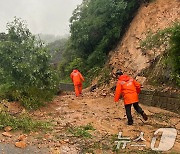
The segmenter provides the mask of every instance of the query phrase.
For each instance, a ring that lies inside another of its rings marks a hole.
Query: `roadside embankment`
[[[179,93],[171,92],[167,91],[169,92],[163,92],[156,90],[145,90],[145,89],[141,91],[140,98],[140,103],[151,106],[158,107],[180,114],[180,95]]]

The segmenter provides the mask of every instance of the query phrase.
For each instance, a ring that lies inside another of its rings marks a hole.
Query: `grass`
[[[170,114],[159,112],[161,113],[157,113],[152,116],[161,122],[165,121],[165,122],[169,123],[169,122],[171,115]]]
[[[142,150],[133,150],[127,149],[129,150],[125,149],[116,149],[116,147],[114,147],[113,152],[116,154],[123,154],[121,153],[126,154],[162,154],[162,152],[156,151],[150,150],[152,149]]]
[[[11,126],[13,129],[14,130],[22,130],[24,132],[37,131],[42,130],[40,131],[45,131],[50,130],[52,125],[51,124],[47,122],[39,121],[34,120],[27,115],[21,115],[16,117],[11,115],[7,112],[5,111],[1,111],[0,114],[0,129],[2,129],[7,126]]]
[[[68,131],[76,137],[79,137],[90,138],[93,136],[87,131],[91,130],[95,130],[91,124],[86,124],[88,125],[77,127],[72,127],[68,128]]]
[[[155,151],[151,150],[142,150],[144,151],[136,150],[132,150],[134,151],[124,152],[127,154],[161,154],[162,152]]]
[[[111,72],[109,68],[104,68],[102,71],[100,79],[98,80],[98,84],[101,85],[105,84],[109,84],[111,76],[111,74],[110,76]]]
[[[108,152],[106,151],[111,151],[111,146],[106,143],[103,143],[103,141],[99,142],[101,141],[95,141],[97,142],[90,141],[92,142],[88,142],[83,146],[81,146],[81,153],[85,154],[88,153],[95,154],[95,152],[94,151],[98,149],[106,153]]]

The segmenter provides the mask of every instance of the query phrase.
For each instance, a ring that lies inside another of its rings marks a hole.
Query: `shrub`
[[[149,49],[153,50],[155,54],[157,49],[161,48],[161,50],[164,50],[164,55],[166,60],[164,64],[167,69],[170,69],[171,82],[173,80],[175,81],[177,86],[180,86],[180,46],[180,23],[176,23],[171,27],[167,28],[163,30],[158,31],[156,34],[151,34],[141,43],[141,47],[146,50]]]
[[[49,62],[51,57],[47,50],[43,45],[43,43],[36,40],[27,27],[24,22],[19,19],[15,18],[13,22],[7,24],[8,33],[6,35],[4,39],[0,39],[0,72],[2,75],[0,83],[2,85],[7,85],[8,89],[4,92],[5,98],[9,99],[21,101],[24,106],[29,109],[37,108],[41,105],[46,101],[50,100],[53,96],[56,89],[57,83],[57,75],[55,71],[51,67]],[[3,92],[2,88],[0,91]]]
[[[46,122],[38,121],[33,120],[33,119],[26,115],[23,115],[16,117],[13,116],[4,111],[1,111],[0,114],[0,129],[2,129],[7,126],[11,126],[13,129],[14,130],[23,130],[25,132],[35,131],[42,130],[47,130],[51,129],[51,124]]]

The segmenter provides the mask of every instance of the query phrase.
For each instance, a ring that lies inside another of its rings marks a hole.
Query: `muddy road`
[[[36,150],[30,149],[34,154],[38,148],[38,153],[66,154],[87,153],[103,154],[105,153],[109,154],[118,153],[156,153],[156,151],[152,151],[151,146],[151,142],[155,132],[160,128],[175,128],[178,134],[177,135],[174,146],[167,152],[180,152],[180,136],[179,132],[180,128],[180,115],[164,110],[139,104],[145,111],[149,117],[148,121],[144,121],[132,108],[132,112],[134,123],[132,126],[128,126],[122,99],[118,104],[113,102],[113,96],[94,96],[94,94],[89,92],[84,93],[83,97],[76,98],[73,92],[67,92],[69,93],[64,93],[58,96],[47,106],[30,113],[30,114],[34,119],[50,121],[54,125],[52,130],[47,132],[32,132],[28,134],[26,139],[27,147],[24,149],[31,147],[37,148]],[[22,134],[22,132],[12,132],[13,136],[11,138],[5,137],[1,135],[1,148],[3,148],[2,144],[8,144],[13,145],[16,140],[16,137]],[[122,144],[118,150],[116,141],[119,141],[118,136],[119,132],[121,132],[123,137],[127,137],[131,139],[123,149]],[[143,135],[141,140],[135,140],[141,135]],[[158,140],[155,146],[158,147]],[[21,149],[20,153],[24,153]],[[158,134],[160,139],[161,134]]]

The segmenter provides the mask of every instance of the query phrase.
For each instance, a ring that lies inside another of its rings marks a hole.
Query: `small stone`
[[[12,137],[12,135],[8,132],[3,132],[2,135],[8,137]]]
[[[58,142],[60,142],[60,144],[65,144],[67,143],[63,140],[62,140]]]
[[[8,132],[12,130],[12,127],[10,126],[8,126],[4,128],[4,131]]]
[[[147,79],[146,78],[146,77],[141,76],[137,76],[136,79],[139,83],[140,82],[141,85],[144,85]]]
[[[62,141],[59,142],[63,144],[64,142],[64,144],[69,143],[69,139],[65,139]]]
[[[26,139],[27,135],[23,134],[19,136],[18,139],[20,141],[24,141]]]
[[[62,144],[61,143],[57,143],[56,145],[55,143],[55,147],[61,147]]]
[[[16,142],[15,145],[16,147],[21,148],[25,148],[27,146],[25,142],[23,141],[19,141],[21,142]]]
[[[107,96],[107,94],[105,93],[100,94],[103,96]]]

